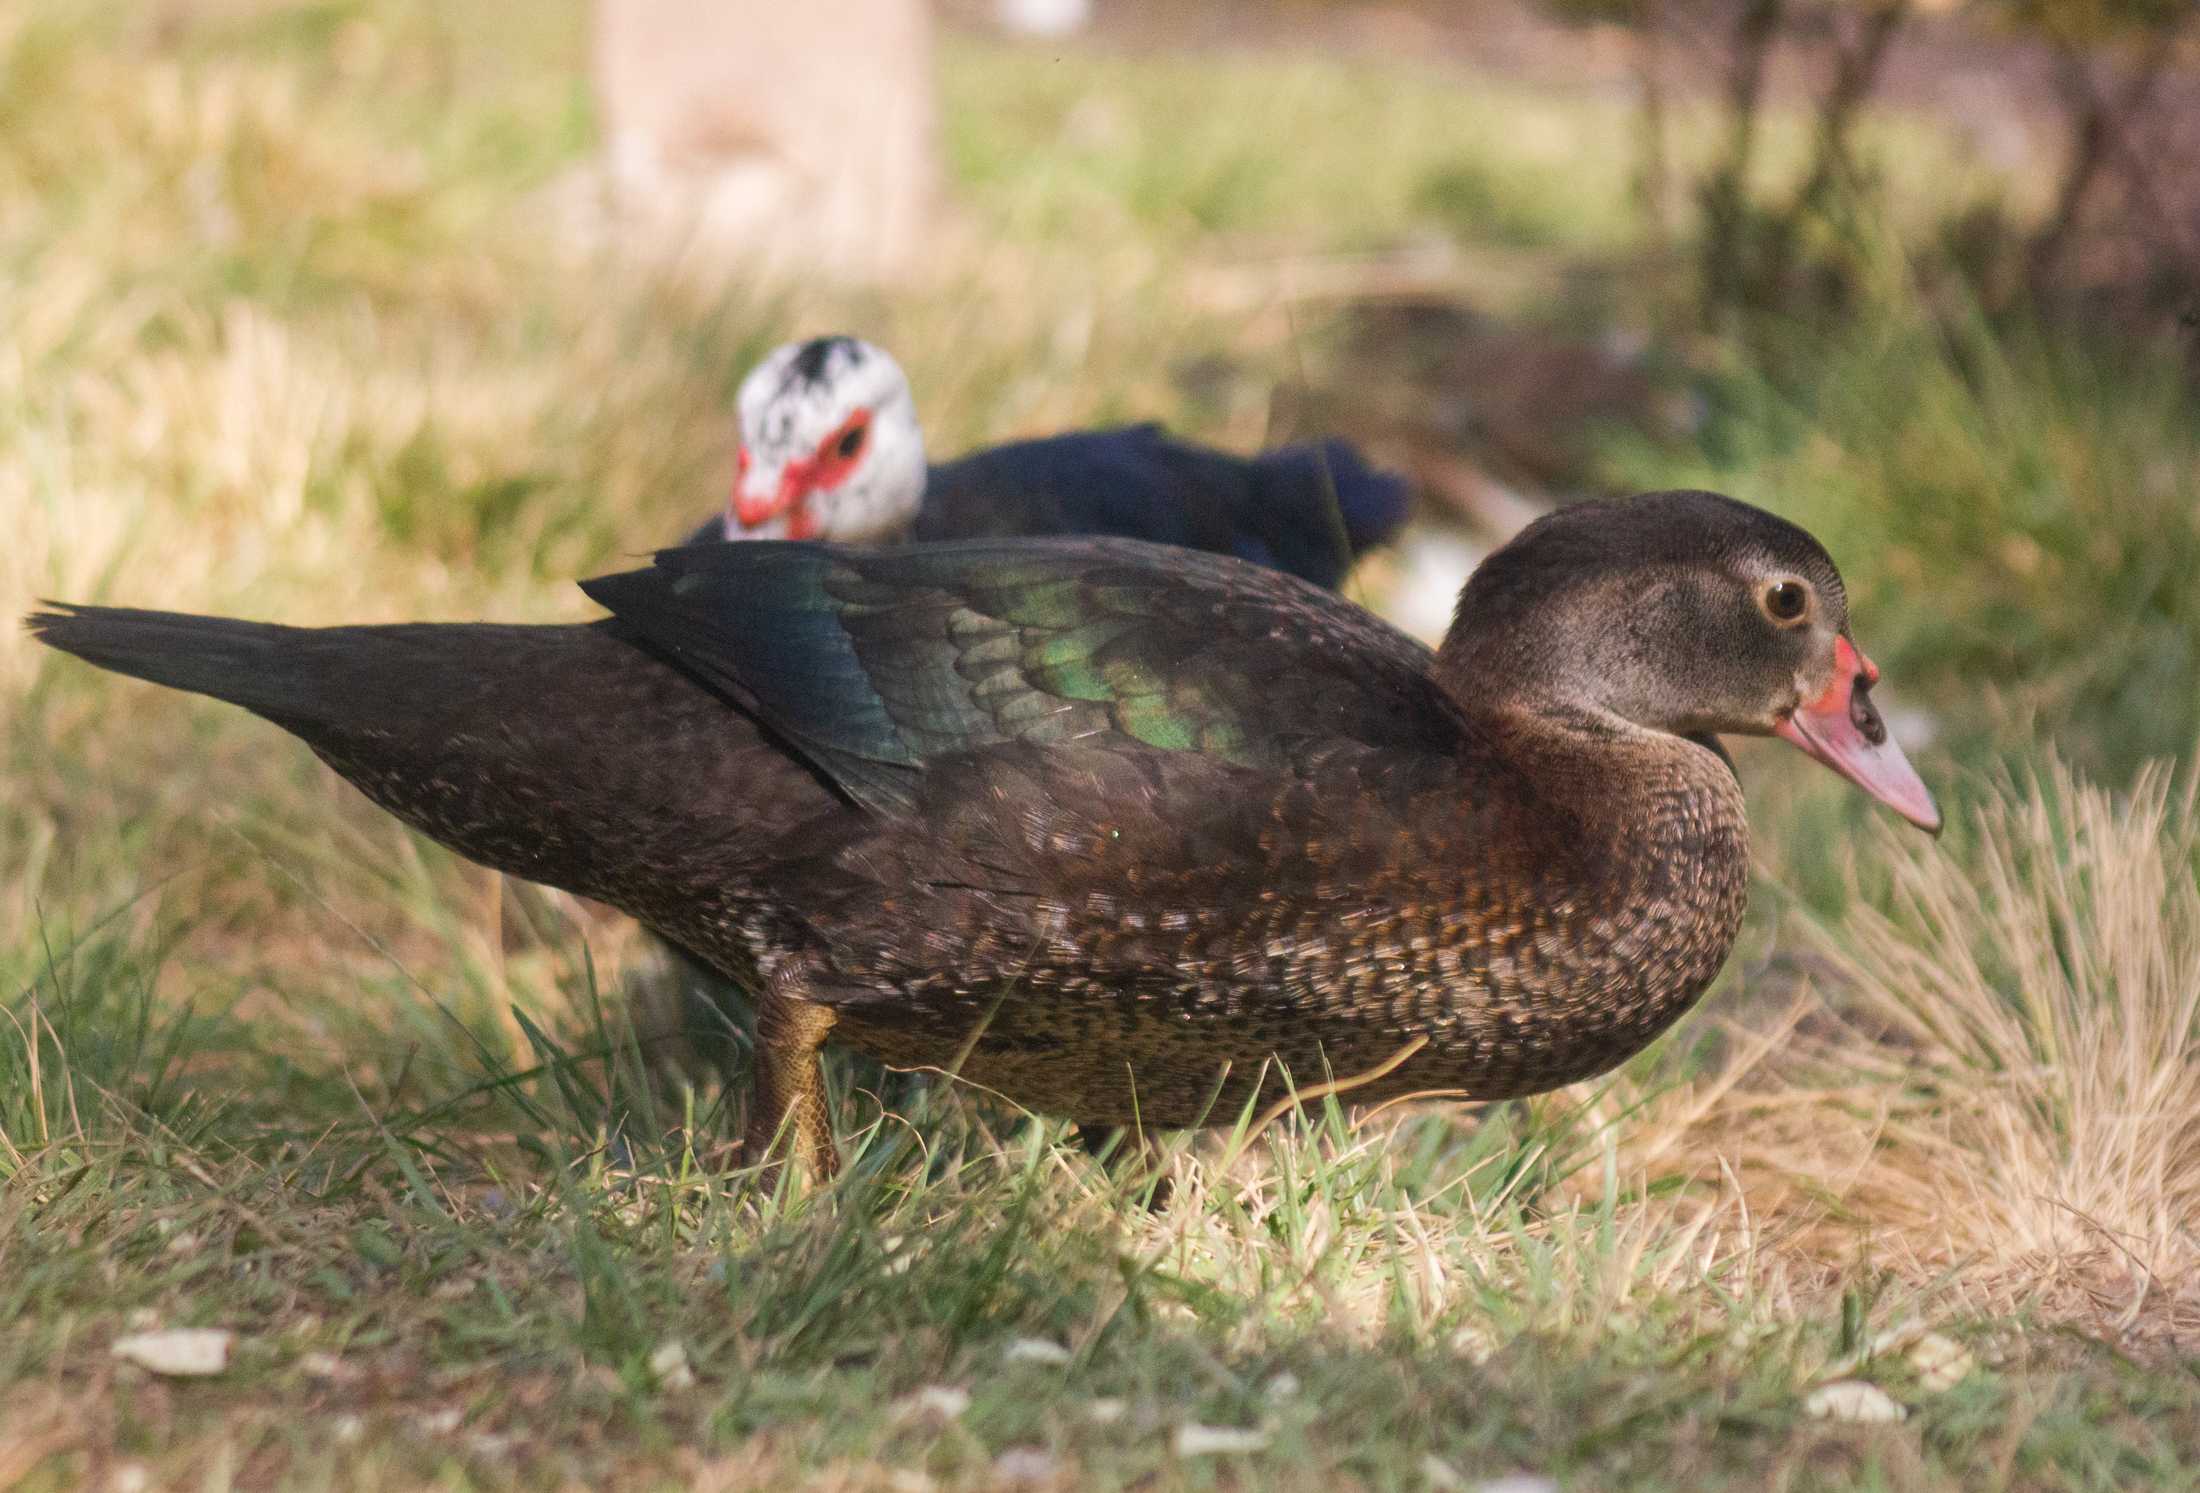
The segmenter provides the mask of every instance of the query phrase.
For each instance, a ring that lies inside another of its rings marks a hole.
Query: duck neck
[[[1739,783],[1725,749],[1711,735],[1687,736],[1649,729],[1586,702],[1518,695],[1464,706],[1476,740],[1493,748],[1509,769],[1527,780],[1537,812],[1564,822],[1585,842],[1627,852],[1646,836],[1663,843],[1674,819],[1687,833],[1666,848],[1695,855],[1747,858],[1746,814]]]
[[[1740,929],[1746,898],[1749,858],[1743,796],[1730,764],[1715,742],[1653,731],[1592,707],[1515,696],[1469,709],[1476,761],[1503,778],[1483,800],[1505,804],[1499,835],[1512,848],[1531,949],[1511,958],[1496,986],[1514,983],[1531,1008],[1551,1019],[1544,1028],[1546,1077],[1559,1082],[1601,1071],[1654,1038],[1691,1006],[1720,970]]]

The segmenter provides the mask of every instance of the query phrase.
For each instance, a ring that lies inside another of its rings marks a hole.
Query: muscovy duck
[[[240,704],[292,732],[381,806],[477,862],[613,904],[762,994],[748,1153],[761,1158],[783,1134],[821,1170],[835,1164],[817,1061],[828,1036],[896,1065],[948,1067],[1028,1107],[1095,1125],[1192,1126],[1328,1075],[1370,1075],[1355,1101],[1450,1089],[1488,1100],[1546,1089],[1604,1071],[1644,1046],[1692,1004],[1725,961],[1742,917],[1749,862],[1743,795],[1718,734],[1779,735],[1930,831],[1940,814],[1871,703],[1878,672],[1852,639],[1841,577],[1811,535],[1763,511],[1705,492],[1572,506],[1540,520],[1485,562],[1463,589],[1452,630],[1434,653],[1327,590],[1233,559],[1115,539],[984,541],[878,550],[790,543],[690,546],[583,587],[612,615],[580,626],[444,624],[310,628],[94,607],[56,608],[29,619],[38,638],[103,667]]]
[[[1393,536],[1409,517],[1409,494],[1403,479],[1374,469],[1343,440],[1289,446],[1247,458],[1175,440],[1154,424],[1066,434],[986,448],[941,465],[928,465],[914,400],[905,373],[885,350],[851,337],[833,336],[780,347],[749,373],[737,398],[742,441],[738,477],[727,511],[696,530],[690,541],[786,538],[868,543],[1064,535],[1113,535],[1238,556],[1330,587],[1339,583],[1357,555]]]

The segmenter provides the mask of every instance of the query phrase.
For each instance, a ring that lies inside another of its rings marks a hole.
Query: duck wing
[[[1357,606],[1293,577],[1235,560],[1126,539],[980,541],[876,550],[784,542],[705,546],[660,552],[653,567],[585,582],[584,589],[652,648],[752,712],[858,803],[883,814],[910,813],[926,769],[1004,745],[1193,754],[1227,765],[1294,770],[1344,744],[1422,755],[1452,752],[1463,738],[1457,710],[1431,679],[1429,650]]]

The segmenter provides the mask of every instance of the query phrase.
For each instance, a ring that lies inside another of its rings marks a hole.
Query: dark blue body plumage
[[[1246,458],[1173,438],[1154,423],[1078,432],[993,446],[929,468],[922,504],[903,537],[920,542],[991,538],[1082,536],[1130,538],[1243,558],[1327,587],[1338,585],[1358,555],[1393,538],[1410,515],[1410,492],[1402,477],[1373,468],[1349,442],[1338,439],[1296,444]],[[726,538],[724,522],[715,518],[692,535],[694,543]]]
[[[1350,444],[1338,439],[1288,446],[1247,458],[1174,439],[1156,424],[1107,429],[994,446],[932,469],[924,503],[910,535],[918,540],[1075,535],[1124,537],[1231,555],[1334,587],[1359,554],[1390,539],[1409,517],[1409,494],[1402,478],[1371,468]]]

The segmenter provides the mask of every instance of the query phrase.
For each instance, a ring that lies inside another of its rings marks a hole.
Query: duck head
[[[913,520],[923,500],[927,469],[921,430],[908,381],[895,360],[883,350],[853,338],[835,335],[780,347],[745,378],[738,396],[741,441],[737,476],[724,526],[728,539],[813,538],[865,544],[893,537]]]
[[[1779,736],[1922,828],[1937,834],[1942,820],[1934,800],[1890,735],[1870,693],[1881,676],[1851,632],[1845,588],[1826,551],[1804,529],[1756,508],[1712,493],[1684,491],[1573,505],[1541,518],[1482,564],[1465,586],[1439,658],[1456,693],[1513,695],[1524,705],[1701,740],[1724,734]]]

